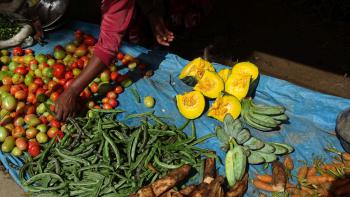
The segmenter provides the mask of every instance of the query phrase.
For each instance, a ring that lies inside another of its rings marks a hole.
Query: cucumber
[[[236,178],[234,177],[235,173],[234,174],[234,169],[233,165],[235,161],[234,160],[234,149],[230,149],[227,153],[225,159],[225,168],[226,176],[228,183],[230,187],[234,186],[236,183]]]
[[[234,147],[233,152],[233,160],[234,158],[233,169],[234,177],[236,181],[240,181],[245,173],[247,162],[247,158],[244,152],[244,151],[243,147],[238,145],[239,146]]]

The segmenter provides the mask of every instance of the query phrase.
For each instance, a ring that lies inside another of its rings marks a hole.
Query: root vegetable
[[[284,191],[286,187],[287,177],[285,171],[285,169],[282,163],[277,161],[276,161],[272,163],[272,176],[273,180],[272,180],[274,188],[275,186],[277,190]]]
[[[341,155],[342,159],[346,161],[350,161],[350,154],[346,152],[342,152]]]
[[[280,188],[277,188],[275,187],[271,184],[266,183],[259,180],[255,180],[257,179],[253,180],[253,185],[257,188],[265,191],[274,192],[282,192],[284,191],[280,190]]]
[[[173,189],[170,190],[160,196],[161,197],[183,197],[183,196],[180,192],[176,191]]]
[[[326,175],[317,176],[313,176],[307,177],[307,182],[311,184],[319,185],[324,183],[333,181],[335,180],[334,177],[330,176],[325,174]]]
[[[308,167],[307,177],[314,176],[316,175],[317,171],[317,169],[313,166],[309,168]]]
[[[196,188],[196,186],[194,185],[191,185],[187,186],[184,188],[180,190],[180,193],[184,195],[190,195],[190,193],[194,191]]]
[[[131,197],[155,197],[155,194],[154,194],[151,186],[147,186],[142,188],[137,192],[137,194],[133,196]]]
[[[207,192],[208,192],[208,188],[209,184],[202,182],[195,190],[191,192],[189,196],[192,197],[202,197],[206,196]]]
[[[272,176],[267,174],[261,175],[257,174],[256,176],[256,180],[257,179],[263,182],[268,183],[272,183],[273,178],[272,177]]]
[[[224,197],[224,191],[222,187],[222,185],[224,182],[224,178],[221,176],[217,176],[219,177],[216,177],[214,181],[211,182],[209,186],[208,197]]]
[[[209,184],[216,175],[215,176],[216,171],[215,158],[207,158],[205,162],[204,175],[204,177],[203,182],[204,182]],[[211,152],[209,153],[215,154],[215,152]]]
[[[298,172],[297,174],[297,178],[299,183],[303,182],[304,178],[305,179],[308,172],[308,168],[305,164],[304,166],[300,167]]]
[[[247,188],[248,184],[248,173],[246,172],[244,176],[240,182],[237,182],[235,186],[231,188],[230,189],[226,194],[226,197],[242,197],[244,194]]]
[[[284,164],[285,168],[289,170],[293,170],[294,168],[294,164],[292,158],[291,159],[290,155],[288,155],[285,157]]]

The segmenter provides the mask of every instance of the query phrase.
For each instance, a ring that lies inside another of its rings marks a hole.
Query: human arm
[[[95,45],[93,54],[88,64],[70,86],[69,88],[62,93],[56,102],[55,107],[55,112],[58,119],[63,120],[70,116],[74,116],[78,108],[78,101],[80,93],[84,90],[93,79],[106,68],[106,65],[110,65],[111,61],[115,57],[115,53],[119,47],[121,39],[131,20],[134,4],[134,0],[105,0],[102,6],[102,12],[103,14],[99,39],[96,45]]]

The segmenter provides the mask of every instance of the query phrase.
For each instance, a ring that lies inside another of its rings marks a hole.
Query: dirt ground
[[[182,32],[178,34],[170,50],[184,58],[191,59],[203,54],[203,48],[210,46],[209,60],[232,66],[237,61],[249,60],[255,62],[259,67],[262,73],[292,82],[298,85],[326,93],[343,97],[350,98],[350,80],[349,76],[350,70],[350,29],[349,22],[333,21],[325,21],[319,17],[292,6],[281,0],[271,0],[261,1],[257,0],[241,1],[218,1],[213,12],[200,27],[190,32]],[[93,22],[99,22],[98,2],[92,0],[86,1],[76,0],[72,2],[70,13],[73,18]],[[13,196],[21,196],[22,191],[15,183],[0,173],[0,191],[4,191],[0,195]],[[78,14],[74,11],[77,6],[87,11]]]

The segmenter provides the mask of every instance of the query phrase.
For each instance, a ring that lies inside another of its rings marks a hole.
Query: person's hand
[[[55,110],[56,118],[61,121],[65,121],[68,117],[75,116],[77,111],[79,108],[78,100],[79,96],[74,89],[70,88],[69,88],[66,90],[60,95],[55,104]]]
[[[159,16],[155,15],[151,15],[149,16],[150,24],[151,24],[154,35],[158,43],[164,46],[169,46],[170,44],[174,39],[175,38],[173,32],[169,31],[164,22],[163,18]]]

